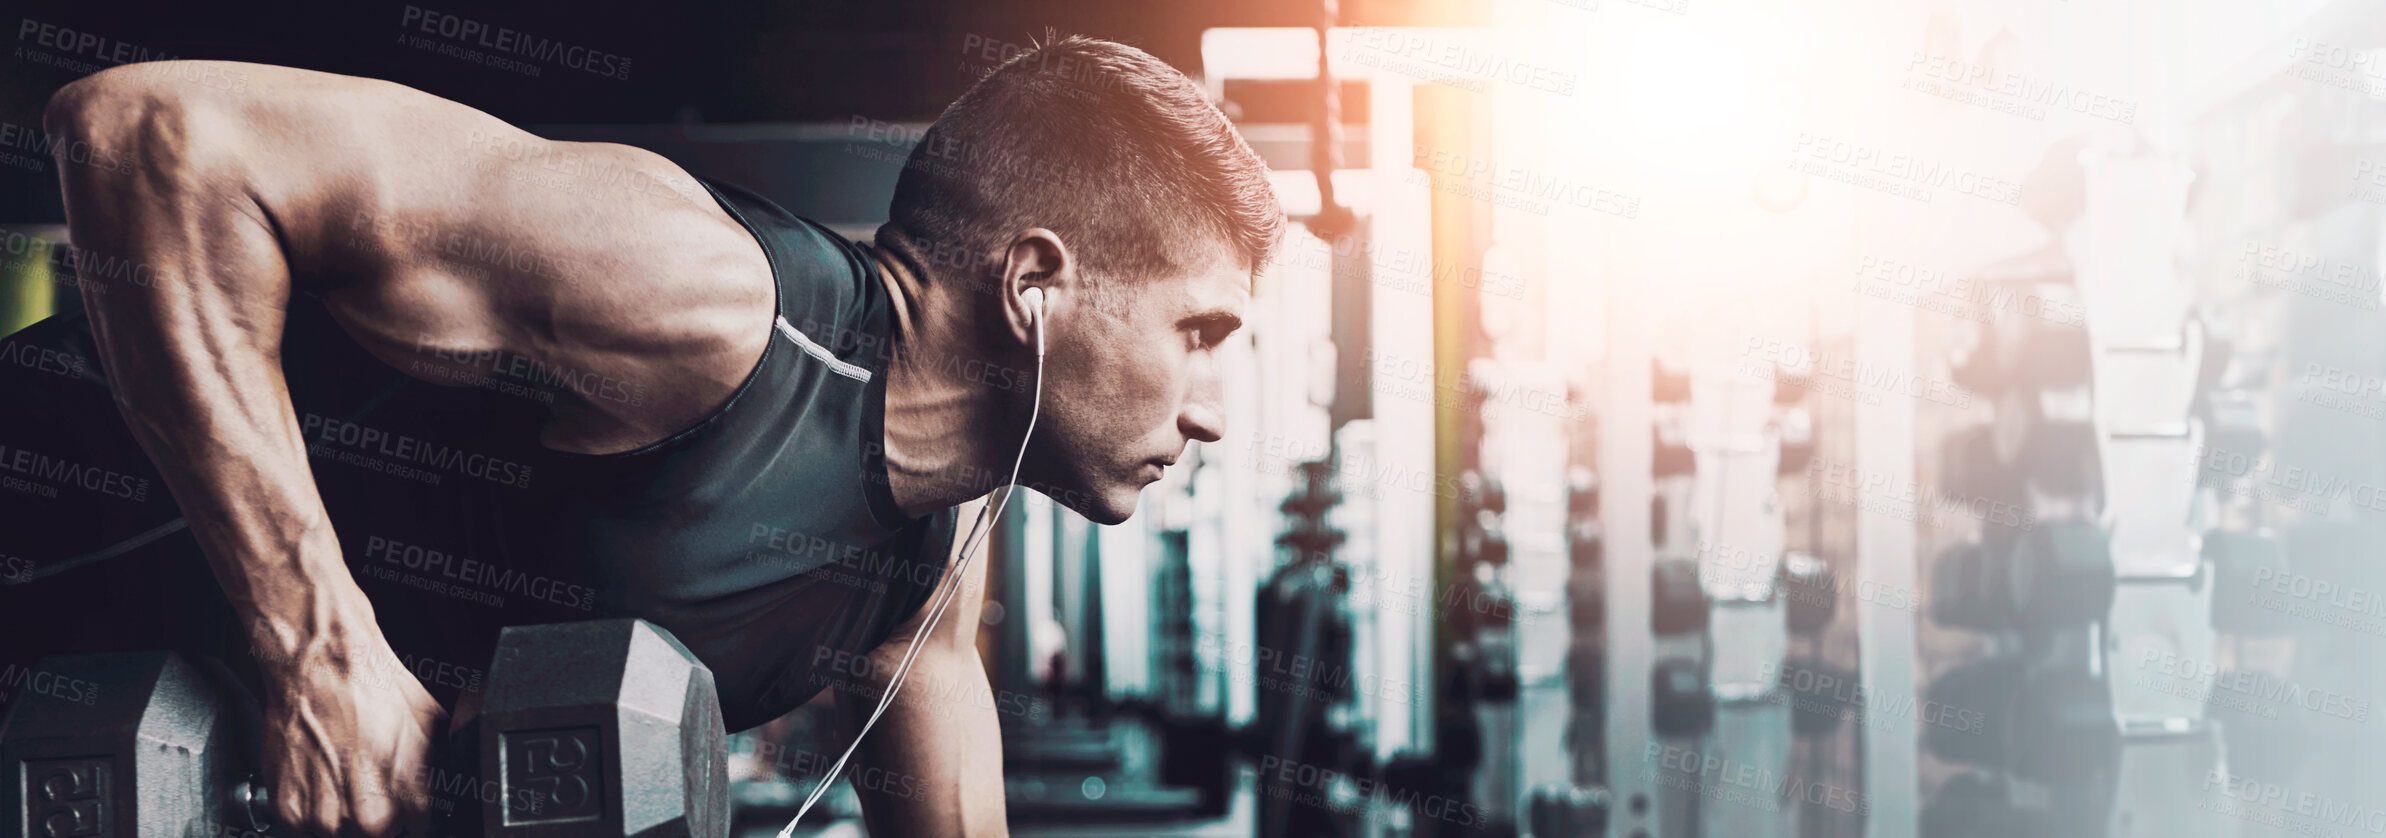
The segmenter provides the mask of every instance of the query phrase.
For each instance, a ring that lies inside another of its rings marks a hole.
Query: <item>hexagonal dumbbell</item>
[[[482,692],[466,694],[457,710],[450,750],[482,791],[479,810],[454,818],[453,828],[463,836],[726,836],[729,828],[723,721],[712,675],[685,647],[663,630],[642,620],[619,619],[504,628]]]
[[[266,825],[232,792],[253,772],[252,755],[227,673],[218,675],[170,651],[147,651],[46,658],[36,665],[0,728],[0,767],[8,776],[0,786],[0,805],[6,805],[8,827],[0,833],[48,836],[171,836],[252,832]]]

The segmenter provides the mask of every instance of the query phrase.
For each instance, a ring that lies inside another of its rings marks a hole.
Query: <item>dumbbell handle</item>
[[[2170,571],[2151,573],[2128,573],[2116,574],[2115,579],[2116,584],[2127,585],[2185,585],[2192,589],[2200,589],[2205,575],[2205,562],[2198,561],[2189,571]]]
[[[228,797],[229,809],[223,818],[227,821],[234,821],[246,817],[245,830],[251,834],[267,836],[290,834],[286,832],[277,833],[274,829],[275,815],[268,788],[257,775],[249,775],[231,787]]]

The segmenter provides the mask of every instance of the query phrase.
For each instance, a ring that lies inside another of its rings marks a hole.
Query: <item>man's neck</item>
[[[999,430],[1007,427],[1001,390],[965,374],[988,365],[950,362],[956,359],[987,357],[989,348],[974,320],[966,291],[936,280],[925,263],[897,250],[875,245],[870,249],[895,310],[894,356],[888,365],[882,426],[886,468],[892,495],[907,516],[920,517],[983,495],[1007,475],[1009,449],[1001,442]]]

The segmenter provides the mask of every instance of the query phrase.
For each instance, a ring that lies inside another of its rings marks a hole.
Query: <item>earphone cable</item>
[[[888,689],[859,733],[808,796],[794,817],[778,834],[778,838],[790,838],[796,825],[840,774],[847,761],[898,693],[920,649],[921,638],[931,635],[961,585],[982,535],[990,538],[992,521],[997,520],[1017,488],[1016,483],[1028,445],[1040,415],[1043,368],[1043,315],[1038,304],[1036,319],[1037,361],[1033,405],[1009,481],[1004,485],[1000,501],[984,509],[964,541],[961,559],[925,625],[913,637]]]

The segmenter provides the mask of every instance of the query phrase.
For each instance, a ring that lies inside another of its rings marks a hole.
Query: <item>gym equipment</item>
[[[2017,459],[2010,467],[2023,475],[2028,485],[2039,492],[2066,497],[2096,497],[2101,494],[2102,472],[2098,456],[2096,426],[2086,421],[2054,420],[2042,418],[2030,424]]]
[[[444,746],[432,755],[431,792],[437,800],[463,802],[442,825],[444,834],[710,836],[727,835],[727,787],[722,722],[710,672],[667,632],[644,621],[626,619],[505,628],[482,690],[465,693]],[[0,762],[41,781],[0,785],[0,798],[27,823],[55,835],[277,833],[255,760],[256,706],[225,669],[211,661],[191,662],[172,652],[149,651],[51,658],[38,665],[66,688],[28,694],[13,708],[0,736]]]
[[[1704,631],[1709,623],[1711,603],[1699,580],[1699,564],[1695,559],[1660,559],[1654,563],[1651,573],[1651,632],[1660,636],[1691,634]]]
[[[2025,630],[2042,631],[2079,625],[2101,618],[2110,610],[2114,598],[2115,572],[2108,534],[2101,524],[2078,517],[2040,521],[2017,539],[2001,564],[2010,602],[2009,612],[2017,617]]]
[[[1782,690],[1778,700],[1789,705],[1792,733],[1797,736],[1808,737],[1825,735],[1837,729],[1846,718],[1863,710],[1862,692],[1853,686],[1858,683],[1858,674],[1852,670],[1815,659],[1796,659],[1783,668],[1783,677],[1777,680],[1776,688]],[[1830,683],[1850,686],[1826,691],[1819,689],[1799,690],[1794,687],[1798,673],[1813,673],[1812,683],[1821,684],[1828,678]]]
[[[1681,437],[1679,428],[1660,423],[1652,428],[1653,439],[1652,474],[1657,478],[1678,477],[1691,474],[1695,467],[1695,454],[1687,441]]]
[[[1569,613],[1569,619],[1573,628],[1578,634],[1599,631],[1605,624],[1605,582],[1595,574],[1597,567],[1595,563],[1588,568],[1578,564],[1575,572],[1568,577],[1566,584],[1567,594],[1572,607]]]
[[[1785,555],[1777,570],[1776,587],[1785,603],[1786,623],[1789,631],[1798,635],[1813,635],[1819,633],[1831,622],[1836,611],[1838,593],[1836,577],[1827,564],[1811,554],[1790,553]]]
[[[620,619],[505,628],[482,691],[466,693],[454,715],[451,750],[493,789],[476,817],[458,816],[452,826],[462,836],[600,835],[697,837],[728,835],[729,822],[723,724],[712,674],[666,631],[642,620]]]
[[[1586,787],[1567,784],[1544,784],[1533,789],[1528,797],[1527,808],[1531,835],[1535,838],[1567,838],[1605,835],[1612,803],[1609,792],[1603,787]]]
[[[2102,677],[2077,670],[2059,668],[2031,674],[2019,698],[2016,717],[2009,729],[2015,737],[2015,775],[2060,788],[2090,788],[2099,783],[2110,785],[2119,762],[2122,732],[2114,712],[2109,688]]]
[[[224,830],[259,831],[262,812],[251,813],[247,795],[236,799],[232,792],[253,769],[253,750],[247,748],[227,677],[208,673],[173,652],[151,651],[48,658],[35,665],[31,688],[20,694],[0,730],[0,769],[8,773],[8,782],[0,783],[0,801],[8,813],[8,833],[52,836],[217,834]]]
[[[1234,782],[1233,753],[1254,751],[1238,732],[1231,730],[1222,718],[1213,717],[1163,718],[1158,779],[1162,784],[1196,789],[1197,813],[1211,817],[1223,816],[1227,811]]]
[[[1567,661],[1571,700],[1580,713],[1593,713],[1604,710],[1605,676],[1607,664],[1605,650],[1596,644],[1584,642],[1579,638],[1568,648]],[[1601,728],[1592,728],[1592,734],[1597,736]]]
[[[2100,524],[2085,519],[2063,518],[2037,522],[2029,531],[2017,533],[1992,528],[1983,539],[1957,542],[1941,550],[1932,574],[1929,617],[1942,626],[1984,632],[2019,630],[2042,632],[2075,627],[2100,618],[2111,608],[2117,579],[2107,535]]]
[[[1987,567],[1989,546],[1980,539],[1955,542],[1942,549],[1935,560],[1931,577],[1930,619],[1941,626],[1977,631],[1995,630],[2009,621],[2009,614],[2002,609],[2002,602],[1982,583]]]
[[[1943,496],[1968,504],[1979,498],[2006,503],[2018,499],[2020,482],[1997,456],[1994,429],[1985,425],[1970,427],[1949,435],[1941,446],[1940,487]]]
[[[2017,657],[1989,656],[1966,661],[1939,674],[1926,689],[1926,707],[1917,710],[1931,710],[1933,718],[1915,720],[1923,730],[1924,743],[1931,752],[1951,761],[1986,768],[2003,768],[2011,755],[2009,730],[2023,686],[2024,665]]]
[[[2076,325],[2015,313],[1969,329],[1974,341],[1959,349],[1950,363],[1952,382],[1976,393],[2004,392],[2022,388],[2065,389],[2089,384],[2091,346],[2087,331]],[[1991,298],[2039,301],[2041,305],[2061,310],[2079,311],[2077,288],[2069,283],[2027,279],[1986,282]]]
[[[2040,834],[2023,828],[2025,816],[2009,804],[2005,787],[1989,775],[1975,771],[1967,771],[1944,780],[1926,799],[1919,815],[1918,834],[1924,838],[2007,838],[2011,836]]]
[[[1175,820],[1209,812],[1215,786],[1231,790],[1233,771],[1230,755],[1240,746],[1238,736],[1219,719],[1149,717],[1160,722],[1156,731],[1139,725],[1102,723],[1082,716],[1062,716],[1040,724],[1015,723],[1004,725],[1004,790],[1008,817],[1019,823],[1141,822]],[[1122,758],[1140,740],[1158,748],[1157,770],[1166,783],[1155,785],[1147,772],[1129,770]],[[1152,707],[1143,704],[1131,711],[1139,716]],[[1225,803],[1220,799],[1214,811],[1223,814]],[[1147,735],[1156,732],[1157,743]]]
[[[1699,662],[1680,658],[1667,658],[1656,663],[1651,674],[1651,704],[1652,726],[1660,737],[1693,738],[1711,731],[1715,722],[1716,700],[1706,667]]]

